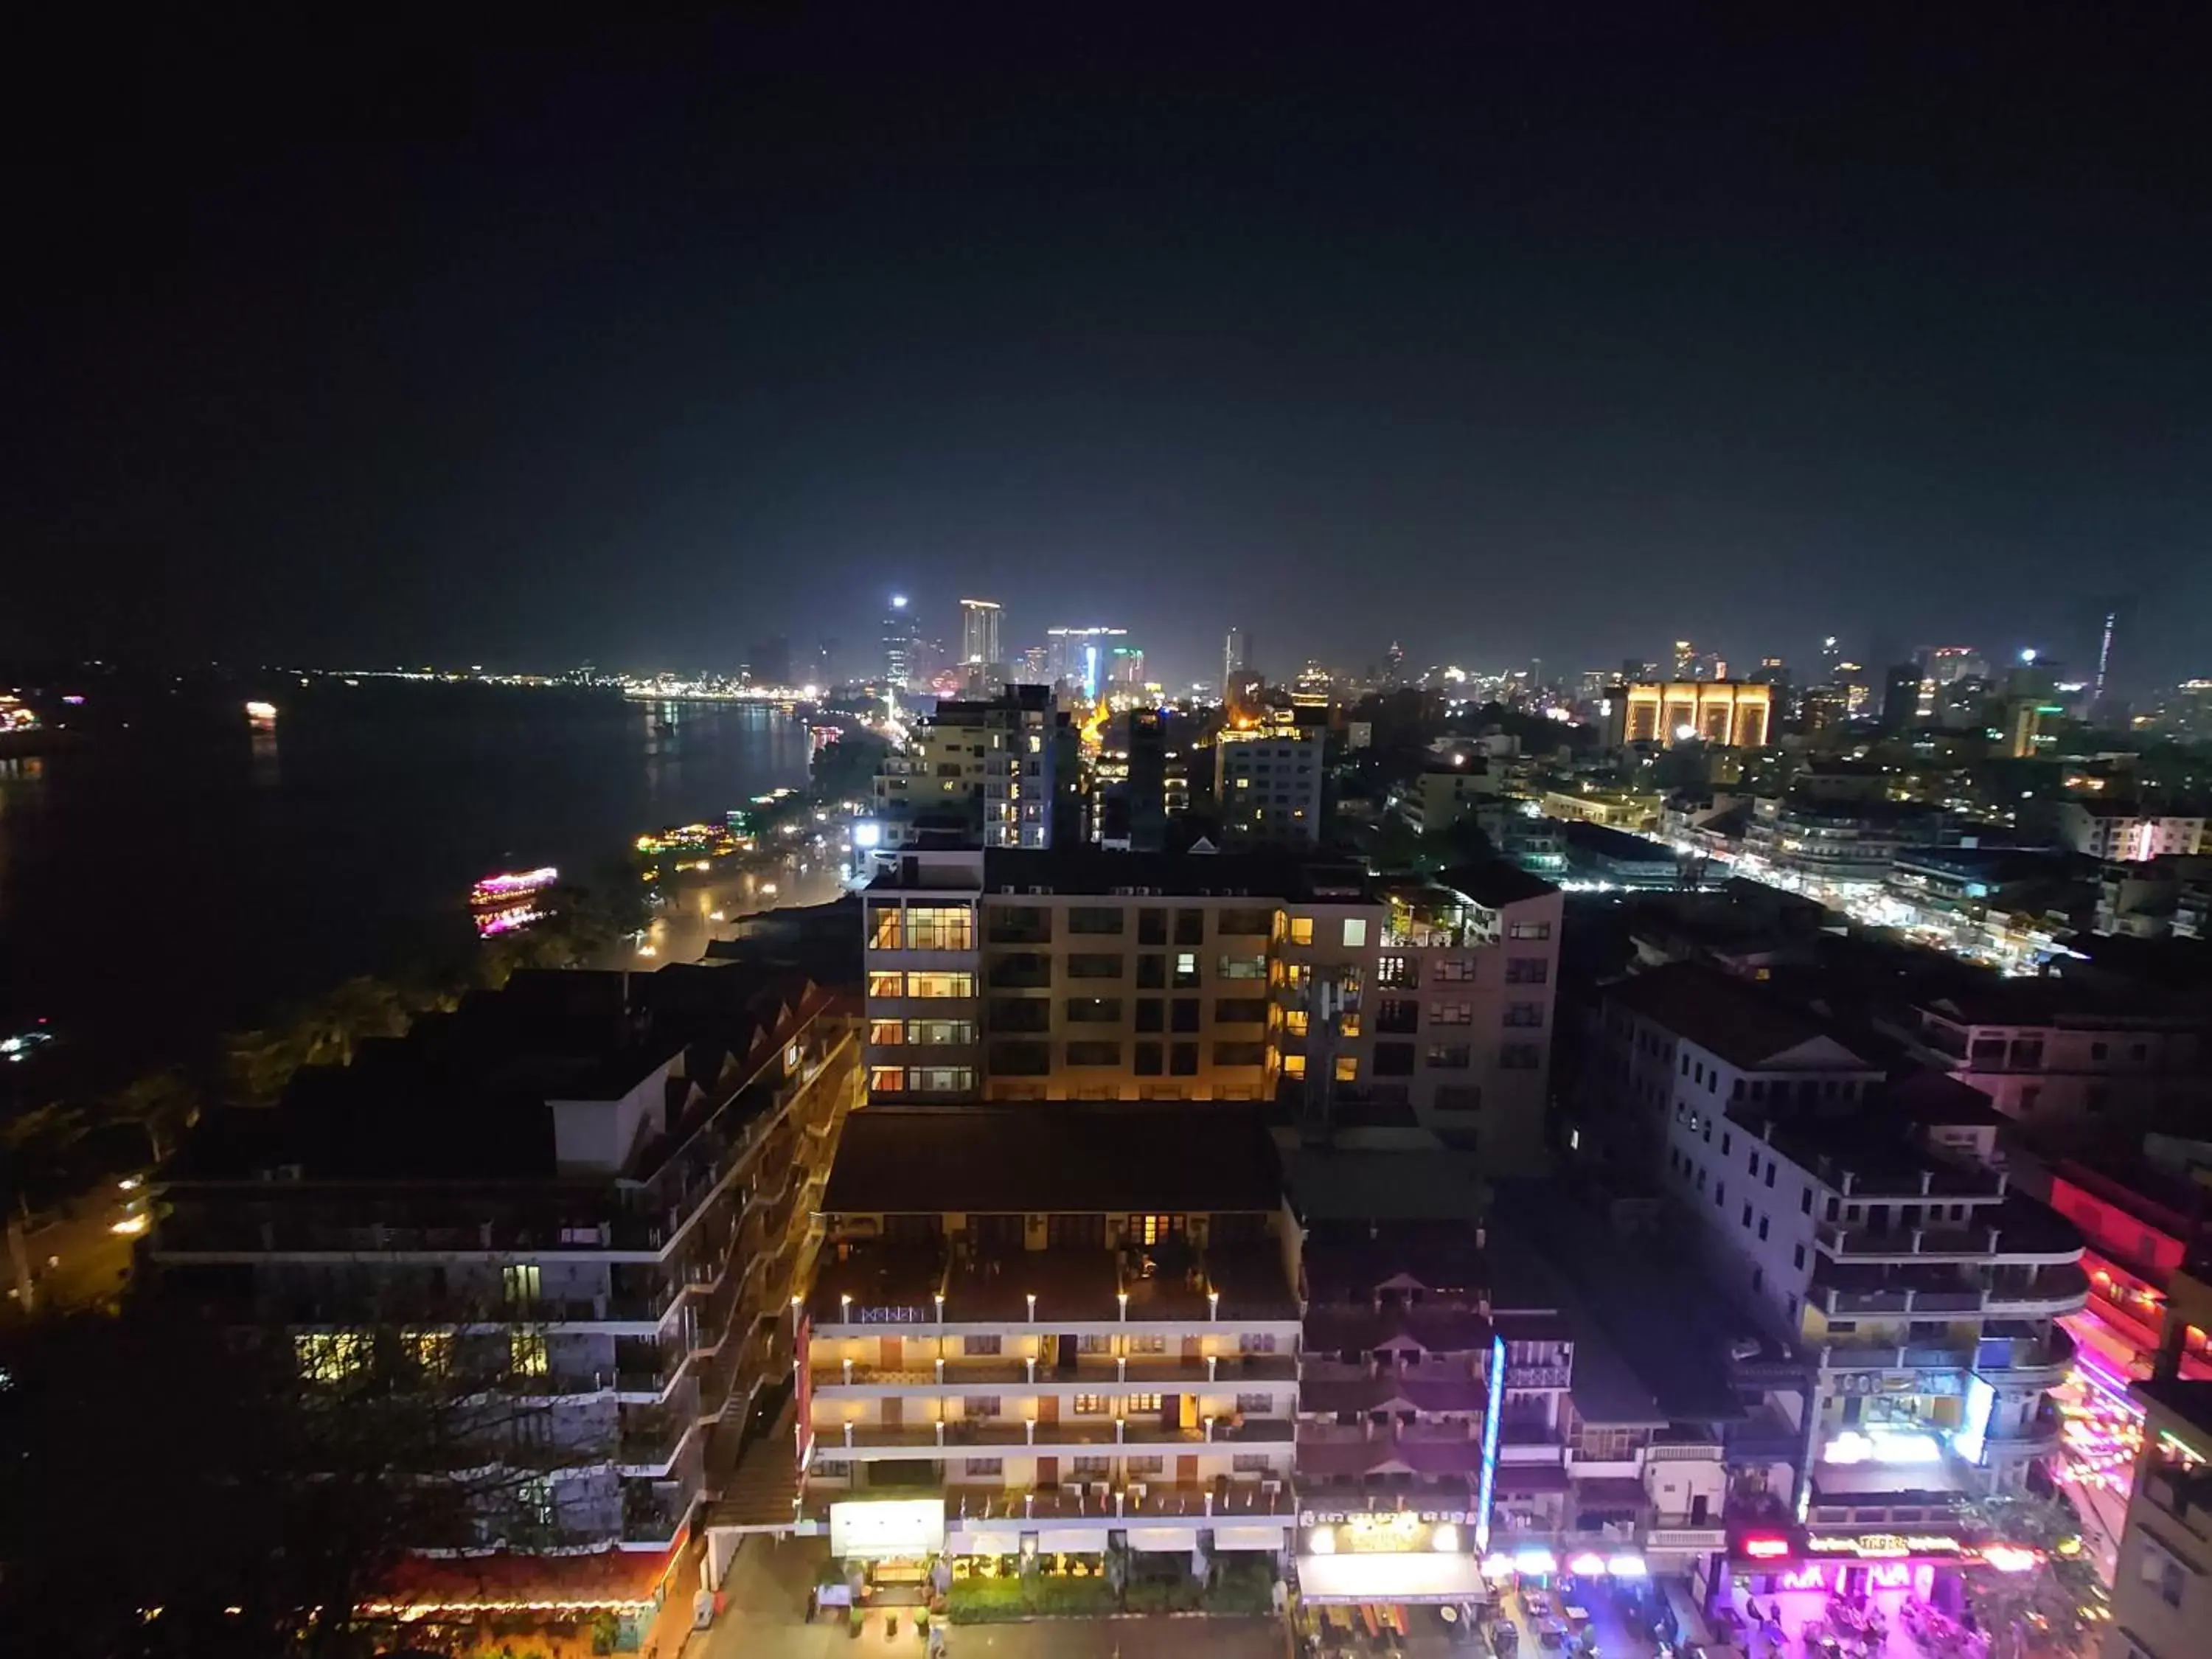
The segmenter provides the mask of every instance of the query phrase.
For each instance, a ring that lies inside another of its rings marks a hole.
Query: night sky
[[[1244,625],[1267,671],[1376,663],[1395,635],[1415,665],[1613,666],[1684,635],[1735,658],[1809,658],[1823,631],[1872,662],[1935,642],[2087,658],[2103,595],[2136,601],[2116,666],[2124,692],[2212,672],[2212,94],[2194,8],[1918,6],[1878,29],[1859,8],[1705,10],[1461,5],[1341,8],[1334,21],[1281,8],[793,6],[586,35],[544,11],[365,10],[356,34],[263,7],[246,21],[101,13],[98,34],[14,42],[0,654],[306,661],[732,667],[763,635],[839,636],[848,672],[869,664],[884,594],[907,591],[944,635],[963,592],[1004,601],[1011,648],[1057,623],[1121,623],[1174,679],[1217,672],[1222,629]]]

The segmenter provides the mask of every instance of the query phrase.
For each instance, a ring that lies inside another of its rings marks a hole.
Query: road
[[[40,1311],[95,1306],[114,1297],[121,1289],[130,1267],[133,1244],[130,1237],[114,1232],[113,1226],[134,1212],[141,1202],[112,1188],[74,1200],[75,1215],[47,1221],[30,1231],[26,1243]],[[2,1317],[19,1317],[22,1310],[12,1261],[0,1273],[8,1288]]]

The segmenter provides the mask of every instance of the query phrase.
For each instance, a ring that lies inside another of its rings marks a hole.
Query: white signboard
[[[923,1556],[941,1551],[945,1537],[943,1500],[930,1498],[835,1502],[831,1504],[830,1521],[830,1553],[834,1557],[871,1559]]]

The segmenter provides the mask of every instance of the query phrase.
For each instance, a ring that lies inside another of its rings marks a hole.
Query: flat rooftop
[[[2168,1379],[2138,1382],[2131,1385],[2130,1393],[2142,1401],[2153,1404],[2192,1427],[2208,1442],[2212,1442],[2212,1381]]]
[[[1224,854],[1119,852],[1076,848],[1044,849],[993,848],[982,853],[983,892],[989,894],[1186,897],[1245,897],[1294,901],[1355,902],[1373,899],[1372,885],[1361,866],[1304,856],[1289,850],[1264,849]],[[902,885],[901,871],[894,866],[871,883],[872,889],[896,889]]]
[[[1085,1247],[953,1250],[944,1241],[850,1240],[823,1254],[807,1306],[817,1324],[842,1321],[849,1306],[870,1323],[878,1310],[900,1310],[913,1316],[884,1322],[884,1334],[896,1335],[902,1323],[935,1322],[941,1292],[944,1322],[1001,1324],[1027,1321],[1032,1295],[1038,1322],[1100,1322],[1121,1318],[1121,1294],[1127,1291],[1129,1320],[1293,1320],[1298,1316],[1297,1303],[1286,1278],[1280,1249],[1273,1243],[1209,1247],[1182,1264],[1143,1252]],[[1219,1294],[1217,1315],[1208,1291]]]
[[[872,1106],[849,1115],[820,1208],[828,1213],[1078,1212],[1198,1213],[1277,1211],[1283,1203],[1283,1177],[1274,1144],[1255,1108],[1227,1103],[1023,1103],[1005,1107]]]
[[[1605,986],[1604,999],[1652,1021],[1742,1069],[1755,1069],[1773,1058],[1825,1037],[1844,1047],[1823,1022],[1750,983],[1698,963],[1677,962]],[[1856,1055],[1847,1054],[1834,1069],[1873,1069]]]

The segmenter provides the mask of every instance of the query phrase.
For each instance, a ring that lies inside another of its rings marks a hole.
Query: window
[[[1314,919],[1309,916],[1294,916],[1290,919],[1288,936],[1290,943],[1299,945],[1311,945],[1314,937]]]
[[[1547,922],[1514,922],[1508,927],[1507,936],[1511,939],[1547,940],[1551,936],[1551,925]]]
[[[1358,1059],[1352,1055],[1340,1055],[1334,1060],[1334,1074],[1335,1081],[1346,1084],[1357,1082],[1358,1073]]]
[[[1306,1056],[1300,1053],[1286,1053],[1282,1057],[1282,1070],[1284,1077],[1293,1079],[1303,1079],[1306,1074]]]
[[[867,975],[867,995],[871,998],[898,998],[905,994],[905,974],[896,970],[870,970]]]
[[[1194,1042],[1176,1042],[1170,1045],[1170,1074],[1176,1076],[1195,1076],[1199,1070],[1199,1045]]]
[[[1267,1052],[1265,1042],[1224,1042],[1215,1043],[1213,1049],[1213,1064],[1218,1066],[1258,1066],[1264,1064]]]
[[[445,1331],[408,1331],[403,1333],[402,1340],[405,1352],[415,1365],[425,1372],[436,1376],[444,1376],[449,1370],[453,1340],[452,1333]]]
[[[1070,979],[1119,979],[1123,976],[1125,958],[1118,954],[1101,953],[1073,953],[1066,958],[1067,974]]]
[[[938,1066],[909,1068],[910,1088],[917,1092],[954,1093],[971,1091],[975,1086],[975,1072],[973,1067],[953,1067]]]
[[[1717,1180],[1715,1183],[1714,1194],[1717,1207],[1722,1206],[1724,1203],[1726,1188],[1725,1182]]]
[[[1220,1024],[1264,1024],[1267,1016],[1267,1004],[1265,998],[1224,998],[1217,1000],[1214,1006],[1214,1019]]]
[[[1106,1415],[1109,1409],[1109,1398],[1102,1395],[1085,1393],[1072,1396],[1072,1412],[1078,1415]]]
[[[1130,1477],[1162,1474],[1165,1468],[1165,1457],[1159,1455],[1128,1456],[1125,1461],[1125,1469]]]
[[[1720,1150],[1723,1156],[1727,1156],[1731,1152],[1732,1134],[1724,1131],[1721,1138]]]
[[[1418,1030],[1421,1006],[1415,999],[1381,999],[1376,1012],[1376,1028],[1378,1032],[1405,1034]]]
[[[548,1478],[539,1477],[524,1480],[518,1487],[518,1504],[522,1515],[529,1524],[540,1528],[550,1528],[555,1522],[555,1501],[552,1481]]]
[[[1813,1194],[1812,1190],[1808,1185],[1802,1191],[1801,1196],[1801,1212],[1808,1215],[1811,1214],[1813,1207]]]
[[[1079,1455],[1071,1459],[1070,1470],[1075,1477],[1109,1477],[1111,1473],[1111,1457],[1101,1455]]]
[[[2184,1564],[2159,1544],[2155,1539],[2147,1535],[2142,1538],[2142,1553],[2139,1568],[2141,1582],[2157,1594],[2170,1607],[2179,1608],[2186,1580]]]
[[[1466,1002],[1440,1002],[1430,1004],[1429,1022],[1431,1026],[1468,1025],[1472,1024],[1473,1004]]]
[[[1522,1042],[1501,1043],[1498,1052],[1498,1066],[1504,1070],[1534,1070],[1541,1068],[1543,1051],[1540,1044]]]
[[[1137,959],[1137,985],[1139,989],[1164,989],[1166,985],[1166,958],[1164,955],[1154,953],[1139,955]]]
[[[1162,1395],[1157,1392],[1130,1394],[1124,1398],[1125,1412],[1128,1414],[1145,1413],[1158,1413],[1162,1408]]]
[[[1793,1248],[1793,1266],[1802,1270],[1806,1265],[1806,1248],[1802,1243]]]
[[[1189,988],[1197,987],[1200,981],[1197,957],[1195,952],[1180,952],[1175,958],[1171,982],[1173,988]]]
[[[1378,962],[1377,984],[1383,989],[1409,989],[1417,988],[1419,981],[1418,965],[1413,957],[1394,953],[1382,956]]]
[[[906,911],[905,947],[913,950],[971,950],[975,948],[975,913],[965,906],[912,907]]]
[[[1363,948],[1367,942],[1368,923],[1364,918],[1347,918],[1343,921],[1342,942],[1346,948]]]
[[[1378,1077],[1411,1077],[1414,1071],[1415,1046],[1410,1043],[1377,1042],[1374,1048],[1374,1074]]]
[[[1305,1009],[1291,1009],[1285,1012],[1284,1026],[1285,1036],[1302,1040],[1307,1036],[1309,1029],[1309,1014]]]
[[[903,1092],[907,1087],[905,1069],[898,1066],[871,1066],[868,1074],[868,1086],[872,1094],[889,1094]]]
[[[1742,1206],[1741,1224],[1743,1229],[1749,1230],[1753,1223],[1753,1206],[1747,1202]]]
[[[970,1334],[962,1339],[962,1352],[968,1357],[986,1357],[997,1356],[1001,1353],[1001,1337],[997,1334]]]
[[[1481,1092],[1480,1086],[1469,1085],[1440,1085],[1434,1091],[1433,1105],[1435,1109],[1441,1111],[1472,1112],[1480,1109]]]
[[[905,1036],[908,1044],[921,1046],[953,1046],[971,1044],[975,1041],[976,1029],[974,1022],[963,1020],[909,1020],[906,1024]]]
[[[1071,1041],[1066,1045],[1066,1062],[1070,1066],[1118,1066],[1121,1060],[1121,1044],[1116,1041]]]
[[[1003,1474],[1003,1459],[999,1457],[971,1457],[965,1459],[966,1475],[971,1479],[977,1477],[1001,1477]]]
[[[1503,1024],[1510,1028],[1540,1028],[1544,1023],[1544,1008],[1542,1004],[1535,1002],[1511,1002],[1505,1006]]]
[[[912,998],[972,998],[975,995],[975,977],[971,972],[915,972],[908,974],[906,994]]]
[[[1754,1267],[1752,1274],[1751,1286],[1754,1292],[1760,1291],[1763,1288],[1764,1269],[1760,1267]]]
[[[1238,956],[1223,955],[1217,958],[1217,977],[1224,980],[1259,981],[1265,979],[1267,971],[1265,955]]]
[[[1544,984],[1548,982],[1548,958],[1538,956],[1508,957],[1506,960],[1505,982],[1511,984]]]
[[[888,950],[899,948],[901,936],[899,908],[895,904],[873,904],[869,908],[868,945],[870,949]]]
[[[533,1262],[507,1266],[502,1268],[502,1287],[504,1301],[508,1307],[527,1306],[537,1302],[542,1294],[541,1267]]]
[[[1474,957],[1439,957],[1431,963],[1432,980],[1436,984],[1473,982],[1476,977],[1476,963]]]
[[[1194,1033],[1201,1030],[1202,1002],[1198,998],[1175,998],[1171,1003],[1171,1030],[1181,1033]]]
[[[1067,912],[1069,934],[1118,935],[1124,932],[1124,911],[1118,907],[1073,907]]]
[[[369,1352],[368,1339],[361,1334],[340,1332],[296,1334],[294,1339],[295,1358],[300,1376],[307,1382],[336,1382],[366,1364]]]
[[[1164,1049],[1161,1042],[1139,1041],[1133,1045],[1133,1073],[1139,1077],[1157,1077],[1164,1074]]]
[[[1762,1214],[1759,1218],[1757,1229],[1757,1237],[1763,1241],[1769,1237],[1770,1222],[1768,1216]]]
[[[1158,1032],[1164,1030],[1165,1005],[1163,998],[1138,999],[1135,1005],[1135,1029],[1140,1032]]]
[[[1266,1474],[1273,1471],[1273,1464],[1267,1454],[1241,1453],[1232,1455],[1232,1471],[1236,1473],[1254,1474]]]
[[[1167,912],[1163,908],[1147,908],[1138,911],[1138,940],[1140,945],[1163,945],[1167,943]]]
[[[1765,1187],[1771,1188],[1775,1186],[1777,1168],[1776,1161],[1770,1158],[1765,1173],[1764,1180]]]
[[[1174,944],[1194,945],[1203,942],[1206,915],[1202,909],[1185,908],[1176,911],[1175,917]]]
[[[516,1331],[510,1334],[510,1364],[514,1375],[530,1377],[542,1377],[548,1374],[549,1362],[546,1340],[543,1333],[533,1331]]]
[[[902,1044],[904,1040],[904,1024],[897,1019],[872,1020],[869,1026],[868,1042],[873,1046],[891,1046]]]
[[[1069,1024],[1117,1024],[1122,1017],[1122,1003],[1119,998],[1079,997],[1066,1000],[1065,1018]]]
[[[1277,1337],[1272,1333],[1241,1333],[1238,1338],[1238,1352],[1243,1354],[1262,1353],[1272,1354],[1277,1351]]]
[[[1237,1411],[1246,1415],[1267,1416],[1273,1411],[1274,1396],[1268,1393],[1239,1393],[1236,1397]]]
[[[1471,1047],[1465,1043],[1451,1044],[1431,1044],[1427,1048],[1425,1056],[1425,1065],[1432,1069],[1465,1070],[1471,1066]]]

